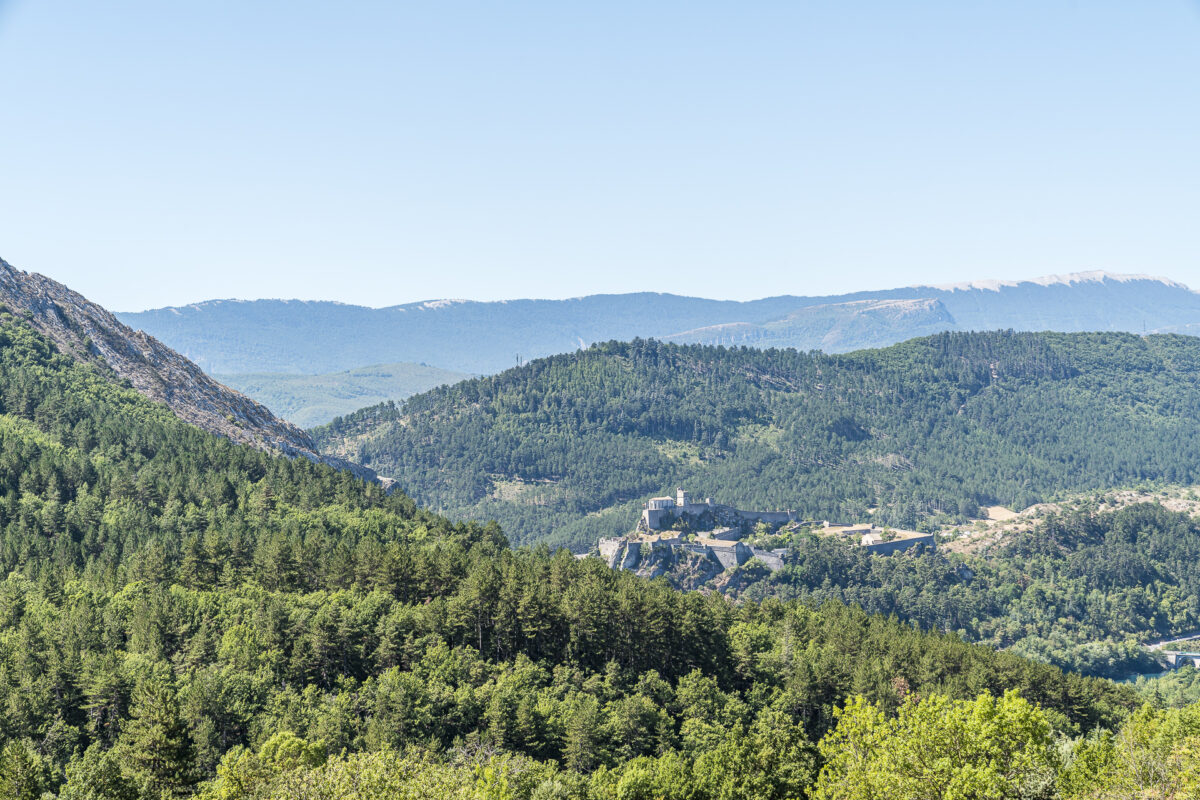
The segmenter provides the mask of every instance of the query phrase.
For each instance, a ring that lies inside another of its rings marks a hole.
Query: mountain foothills
[[[285,458],[200,430],[133,390],[96,359],[60,348],[23,314],[0,311],[0,697],[0,797],[65,799],[474,797],[480,800],[934,797],[1117,797],[1194,784],[1199,711],[1137,709],[1134,690],[915,628],[836,603],[734,602],[718,594],[683,593],[562,551],[510,550],[495,525],[457,524],[421,510],[407,497],[306,458]]]
[[[219,301],[119,315],[124,322],[159,338],[210,372],[227,376],[243,373],[333,373],[383,362],[423,363],[462,373],[492,374],[525,360],[574,351],[602,341],[654,338],[690,343],[783,347],[840,352],[886,345],[946,330],[1189,332],[1200,329],[1200,295],[1166,279],[1090,272],[1016,282],[989,281],[938,287],[911,287],[827,297],[783,296],[748,302],[715,301],[669,294],[598,295],[567,300],[523,300],[496,302],[441,300],[376,309],[332,303],[269,300]],[[688,286],[685,291],[703,291],[703,286]]]
[[[796,510],[801,518],[866,521],[912,528],[976,517],[984,505],[1023,508],[1058,493],[1109,487],[1145,480],[1193,483],[1200,479],[1200,339],[1175,335],[1141,337],[1122,333],[1041,334],[996,332],[940,334],[883,349],[844,354],[677,345],[648,341],[605,344],[414,396],[402,406],[387,404],[356,412],[312,433],[323,451],[357,461],[396,479],[420,502],[457,518],[497,519],[515,542],[548,542],[586,552],[599,538],[632,530],[643,500],[681,487],[739,508]]]
[[[378,364],[326,375],[316,375],[273,373],[220,375],[213,376],[226,385],[261,402],[285,419],[301,427],[317,426],[364,407],[391,400],[402,400],[414,394],[470,377],[464,374],[418,364],[399,363],[395,364]]]

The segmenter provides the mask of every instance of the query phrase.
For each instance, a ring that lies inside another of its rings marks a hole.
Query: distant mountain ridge
[[[1018,286],[1023,283],[1034,283],[1042,286],[1067,285],[1091,281],[1104,281],[1108,280],[1120,282],[1139,281],[1150,281],[1162,283],[1174,288],[1189,289],[1186,285],[1162,276],[1154,276],[1146,274],[1127,274],[1111,273],[1099,270],[1047,275],[1034,278],[1018,280],[978,280],[966,282],[944,284],[920,285],[916,288],[930,288],[951,291],[965,291],[977,289],[994,291]]]
[[[40,274],[23,272],[0,259],[0,305],[23,319],[39,333],[53,341],[60,351],[78,361],[100,365],[118,379],[125,379],[138,393],[170,409],[178,418],[208,432],[270,452],[320,461],[368,475],[369,470],[321,455],[308,435],[296,426],[277,418],[259,403],[215,381],[194,364],[144,332],[130,329],[105,309],[59,283]]]
[[[759,325],[740,323],[711,326],[664,337],[668,341],[687,344],[769,347],[794,347],[798,349],[817,349],[827,352],[843,352],[848,350],[887,346],[901,339],[927,335],[956,328],[955,321],[941,301],[935,298],[860,300],[850,302],[804,307],[780,319]]]
[[[652,293],[620,295],[598,295],[567,300],[526,300],[489,302],[437,300],[376,309],[323,301],[265,300],[216,300],[193,305],[118,315],[125,323],[158,336],[211,373],[226,374],[265,372],[320,374],[391,362],[422,363],[454,371],[478,374],[495,372],[536,357],[578,349],[600,340],[663,336],[713,322],[750,320],[764,323],[796,308],[795,298],[772,298],[746,303],[700,299]]]
[[[713,300],[658,293],[599,295],[563,300],[468,301],[437,300],[376,309],[331,302],[268,300],[217,300],[185,306],[117,314],[122,321],[156,336],[210,372],[222,374],[273,372],[307,374],[337,372],[383,362],[423,363],[458,372],[490,374],[531,359],[573,351],[601,341],[657,338],[683,342],[814,349],[838,352],[881,346],[945,330],[1188,332],[1200,330],[1200,295],[1177,282],[1151,276],[1087,272],[1018,281],[983,281],[937,286],[915,286],[823,297],[783,296],[745,302]]]

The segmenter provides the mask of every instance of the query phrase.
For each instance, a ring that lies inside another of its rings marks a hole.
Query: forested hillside
[[[374,485],[321,465],[272,457],[195,429],[88,365],[73,362],[11,315],[0,314],[0,697],[0,794],[34,799],[49,791],[61,798],[274,797],[682,798],[799,797],[828,770],[850,769],[816,744],[822,737],[854,735],[834,714],[855,693],[863,708],[891,714],[913,696],[969,699],[1017,689],[1041,710],[1014,697],[972,701],[1036,735],[1013,740],[1019,752],[1043,747],[1046,737],[1117,726],[1136,702],[1128,690],[832,603],[818,608],[774,601],[736,605],[717,595],[684,594],[561,552],[510,551],[496,528],[451,524]],[[970,731],[987,738],[1005,726]]]
[[[783,569],[773,573],[751,561],[728,580],[726,592],[744,598],[800,598],[812,604],[835,600],[860,606],[870,612],[894,615],[924,628],[957,632],[967,640],[980,642],[1083,673],[1119,678],[1160,669],[1142,643],[1200,630],[1200,524],[1186,513],[1174,513],[1150,502],[1103,513],[1087,502],[1078,509],[1052,516],[978,554],[960,555],[947,548],[882,558],[838,541],[803,533],[790,543]]]
[[[1200,340],[1186,336],[992,333],[945,333],[883,349],[834,356],[813,352],[673,345],[650,341],[605,344],[418,395],[401,406],[388,404],[363,410],[313,432],[319,446],[396,478],[418,501],[456,518],[497,519],[514,542],[546,541],[586,551],[601,536],[630,530],[643,499],[681,486],[724,503],[752,509],[795,509],[812,518],[868,519],[912,529],[929,521],[963,519],[992,504],[1021,508],[1058,493],[1151,480],[1192,483],[1200,479]]]

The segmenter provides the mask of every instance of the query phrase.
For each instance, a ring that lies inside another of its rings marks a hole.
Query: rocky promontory
[[[0,258],[0,303],[55,343],[61,352],[78,360],[97,363],[153,401],[165,405],[183,421],[242,444],[291,457],[303,457],[353,471],[367,478],[375,475],[366,468],[319,454],[312,440],[303,430],[274,416],[266,407],[212,379],[192,362],[144,332],[131,329],[105,309],[59,283],[39,274],[20,271]]]

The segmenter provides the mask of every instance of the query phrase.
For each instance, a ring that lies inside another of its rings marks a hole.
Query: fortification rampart
[[[748,511],[714,503],[710,497],[700,504],[681,488],[674,497],[656,497],[647,502],[637,532],[629,536],[600,540],[598,547],[599,554],[611,568],[636,569],[656,551],[683,552],[713,560],[724,569],[733,569],[755,557],[773,572],[783,568],[785,551],[752,548],[741,540],[750,532],[749,527],[759,523],[776,526],[800,523],[795,511]],[[876,528],[873,524],[852,525],[824,522],[818,529],[825,535],[847,540],[874,554],[887,555],[917,547],[935,548],[936,544],[932,534]],[[700,531],[699,538],[689,541],[682,532],[671,528],[682,520],[684,529]],[[817,522],[807,521],[805,527],[817,527]]]
[[[678,520],[704,520],[714,525],[739,527],[746,524],[766,523],[776,525],[797,521],[797,515],[791,511],[748,511],[713,502],[712,498],[706,498],[704,502],[697,502],[681,487],[674,498],[667,496],[655,497],[648,501],[643,511],[639,529],[651,532],[671,528]]]
[[[919,546],[924,546],[932,549],[936,547],[935,538],[933,534],[909,536],[905,538],[897,538],[890,541],[865,542],[861,545],[867,551],[881,555],[888,555]]]

